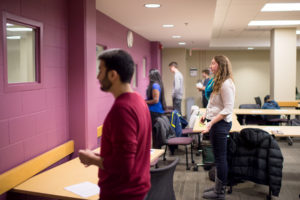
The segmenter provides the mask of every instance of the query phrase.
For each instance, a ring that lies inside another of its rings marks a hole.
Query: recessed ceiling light
[[[175,39],[177,38],[181,38],[183,36],[175,35],[171,37]]]
[[[172,24],[163,24],[165,25],[161,25],[165,28],[170,28],[175,26]]]
[[[300,25],[300,20],[264,20],[260,21],[250,21],[248,25],[249,26],[275,26],[292,25]]]
[[[255,48],[252,47],[248,47],[248,50],[253,50]]]
[[[300,11],[300,3],[268,3],[260,10],[263,12],[270,12],[275,11],[273,12],[280,11]]]
[[[300,30],[296,30],[296,34],[299,35],[300,34]]]
[[[180,42],[177,44],[182,45],[186,45],[186,42]]]
[[[21,39],[21,36],[7,36],[7,39]]]
[[[8,31],[32,31],[32,28],[7,28]]]
[[[159,8],[160,6],[160,4],[145,4],[143,5],[147,8]]]

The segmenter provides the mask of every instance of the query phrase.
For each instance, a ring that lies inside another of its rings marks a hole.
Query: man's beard
[[[106,92],[107,91],[111,88],[112,84],[111,80],[110,82],[107,76],[107,73],[105,77],[102,81],[100,81],[101,86],[101,90]]]

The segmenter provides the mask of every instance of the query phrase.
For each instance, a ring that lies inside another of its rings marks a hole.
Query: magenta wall
[[[0,28],[0,160],[0,174],[70,139],[74,139],[76,148],[93,148],[97,145],[96,130],[97,126],[102,124],[114,100],[111,94],[100,92],[96,69],[95,43],[103,45],[109,48],[121,48],[126,50],[132,55],[135,62],[138,66],[138,87],[133,89],[145,97],[146,88],[148,84],[148,70],[153,67],[160,69],[161,55],[158,42],[150,42],[134,32],[134,44],[132,48],[127,47],[126,37],[128,29],[95,9],[95,0],[0,0],[1,21],[2,25],[2,11],[6,12],[43,23],[44,30],[43,41],[43,58],[44,84],[42,89],[37,90],[5,93],[4,88],[3,65],[3,43],[2,26]],[[147,62],[147,77],[142,77],[142,61],[145,57]],[[82,97],[72,100],[72,95],[76,94],[79,90]],[[81,116],[77,118],[68,117],[73,115]],[[76,51],[72,49],[81,47],[80,51]],[[6,199],[2,194],[1,199]],[[81,29],[76,29],[79,25]],[[80,131],[72,131],[78,129]]]
[[[98,11],[97,12],[97,44],[102,45],[108,48],[121,48],[129,52],[132,56],[135,63],[139,66],[137,71],[138,75],[138,87],[133,89],[145,97],[145,93],[148,83],[148,73],[149,69],[157,66],[151,66],[152,56],[156,57],[157,54],[151,52],[151,42],[148,40],[135,33],[134,34],[134,43],[132,48],[127,48],[127,36],[128,28],[115,21],[109,17]],[[96,98],[98,103],[98,120],[99,124],[102,124],[106,115],[108,112],[113,102],[113,98],[112,95],[103,92],[98,89],[96,92],[97,94]],[[147,68],[146,70],[147,74],[145,78],[143,77],[142,72],[142,62],[143,58],[146,58],[146,64]]]
[[[63,0],[0,0],[1,19],[0,34],[0,126],[0,174],[5,171],[68,140],[67,95],[67,89],[68,43],[67,34],[68,30],[67,11],[67,1]],[[2,11],[4,11],[43,23],[44,30],[43,41],[43,55],[44,81],[44,87],[38,90],[15,92],[5,93],[3,89],[3,64],[2,21]]]

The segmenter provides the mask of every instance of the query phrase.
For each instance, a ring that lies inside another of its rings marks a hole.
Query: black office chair
[[[261,115],[238,115],[238,119],[239,123],[243,125],[250,124],[256,124],[263,125],[264,123],[264,122]],[[239,107],[239,109],[260,109],[260,106],[257,104],[241,104]]]
[[[176,200],[175,194],[173,186],[173,177],[175,169],[179,161],[179,158],[176,158],[171,164],[165,167],[156,169],[152,169],[150,170],[151,178],[151,187],[149,191],[144,200]]]
[[[261,109],[262,105],[261,98],[259,96],[254,98],[256,103],[257,104],[258,104]]]

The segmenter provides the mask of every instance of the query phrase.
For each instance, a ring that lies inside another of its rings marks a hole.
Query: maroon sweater
[[[104,122],[103,129],[103,133],[101,139],[101,150],[100,155],[103,159],[104,170],[99,170],[99,185],[101,189],[100,194],[102,200],[142,200],[150,188],[150,159],[151,137],[151,119],[148,107],[142,97],[136,93],[124,93],[117,98],[114,103]]]

